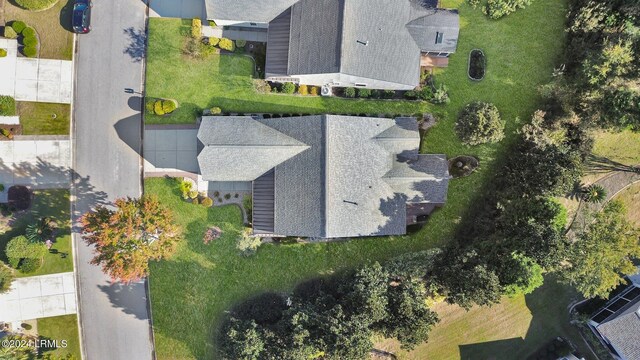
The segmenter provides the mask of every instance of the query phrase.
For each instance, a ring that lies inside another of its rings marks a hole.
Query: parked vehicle
[[[93,5],[91,0],[76,0],[73,7],[72,22],[73,31],[80,34],[87,33],[91,30],[90,19],[91,21],[91,9]]]

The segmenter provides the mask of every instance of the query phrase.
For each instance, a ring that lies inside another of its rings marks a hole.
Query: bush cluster
[[[4,37],[9,39],[13,39],[17,38],[17,33],[12,26],[5,24],[4,31]]]
[[[483,12],[491,18],[496,19],[506,16],[520,9],[526,8],[527,6],[531,4],[532,0],[488,0],[486,6],[483,7]]]
[[[468,145],[477,145],[485,143],[494,143],[504,139],[504,127],[505,125],[500,116],[498,109],[492,104],[480,102],[474,102],[467,105],[462,111],[456,123],[455,129],[462,142]]]
[[[21,34],[23,30],[27,27],[26,23],[22,21],[17,20],[12,22],[11,26],[16,33],[17,34]]]
[[[25,37],[25,38],[34,37],[36,36],[36,32],[34,28],[30,26],[26,26],[21,33],[21,35]]]
[[[25,9],[35,11],[39,11],[48,9],[55,5],[59,0],[15,0],[16,4]]]
[[[8,242],[5,252],[10,264],[13,268],[19,268],[23,265],[25,260],[30,259],[42,259],[47,251],[45,244],[39,242],[35,243],[30,242],[25,236],[17,236]],[[32,260],[27,260],[28,266],[33,266]]]
[[[372,94],[371,89],[365,88],[358,88],[357,92],[357,96],[360,98],[367,98],[371,97]]]
[[[344,96],[348,98],[355,98],[356,96],[356,89],[352,87],[348,87],[344,89]]]
[[[197,18],[193,18],[195,19],[192,19],[191,30],[191,36],[195,39],[200,39],[202,36],[202,24],[201,19]]]
[[[221,38],[218,44],[218,47],[223,50],[226,50],[231,52],[235,51],[235,43],[233,40],[225,38]]]
[[[10,28],[5,26],[5,37],[7,33],[14,38],[19,34],[22,36],[21,41],[23,46],[22,51],[25,56],[30,57],[37,57],[37,50],[38,42],[36,30],[32,27],[28,26],[22,21],[13,21]]]
[[[152,100],[154,99],[146,101],[146,110],[151,113],[157,115],[161,116],[166,114],[170,114],[178,108],[178,105],[176,101],[171,99],[160,99]]]

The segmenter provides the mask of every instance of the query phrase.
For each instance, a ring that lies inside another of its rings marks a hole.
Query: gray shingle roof
[[[247,178],[243,171],[249,171],[252,175],[270,166],[275,168],[274,190],[275,196],[274,219],[274,234],[313,237],[344,237],[405,234],[406,228],[406,202],[432,202],[443,203],[446,198],[448,173],[445,156],[414,155],[415,162],[406,157],[398,157],[399,152],[415,152],[419,143],[416,119],[402,118],[397,120],[326,115],[256,120],[249,117],[212,118],[202,122],[209,130],[201,130],[201,140],[206,146],[201,155],[201,168],[207,168],[206,162],[230,164],[239,163],[240,168],[222,167],[229,174],[221,174],[219,168],[215,176]],[[265,153],[256,153],[255,144],[268,144],[263,137],[263,127],[269,128],[281,139],[264,147]],[[240,145],[230,150],[217,144],[223,140],[230,141],[246,133],[252,141],[241,140]],[[305,149],[290,157],[281,154],[282,148]],[[387,143],[406,144],[409,148],[389,150]],[[218,126],[205,125],[219,120]],[[249,165],[252,161],[258,164]]]
[[[245,21],[268,23],[299,0],[263,0],[259,1],[255,0],[205,0],[206,10],[208,19],[224,20]]]
[[[608,340],[624,359],[640,359],[640,299],[636,299],[633,303],[627,305],[608,320],[597,327],[598,332]]]
[[[459,34],[459,16],[456,10],[434,9],[428,11],[428,14],[414,20],[407,24],[407,29],[422,52],[455,52]],[[436,39],[440,33],[442,38],[440,43],[436,43]]]

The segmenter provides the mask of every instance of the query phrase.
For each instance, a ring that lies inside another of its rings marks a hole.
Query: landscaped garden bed
[[[469,59],[468,74],[470,79],[477,81],[481,80],[485,77],[486,69],[486,58],[482,50],[475,49],[470,52]]]
[[[468,156],[462,155],[449,160],[449,172],[452,177],[457,178],[468,176],[472,174],[478,168],[479,164],[478,159],[472,156]]]

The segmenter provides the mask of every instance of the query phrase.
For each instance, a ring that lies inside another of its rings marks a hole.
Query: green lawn
[[[0,233],[0,260],[5,261],[4,249],[8,241],[16,236],[23,235],[27,225],[31,223],[36,219],[46,216],[54,218],[58,223],[55,242],[50,252],[45,255],[43,266],[35,272],[27,274],[23,274],[17,271],[17,276],[21,277],[41,275],[73,271],[73,264],[70,231],[70,213],[69,190],[39,190],[34,192],[34,199],[31,208],[24,214],[17,216],[16,220],[8,230]]]
[[[559,336],[565,337],[575,344],[582,353],[588,356],[589,352],[579,335],[576,328],[569,324],[568,304],[578,297],[573,290],[547,277],[545,285],[529,295],[503,299],[501,303],[490,307],[474,307],[468,312],[456,306],[443,304],[436,305],[441,321],[430,334],[428,343],[422,345],[410,352],[400,350],[396,342],[388,340],[377,344],[377,348],[396,353],[400,359],[422,359],[439,360],[452,359],[475,360],[501,360],[524,359],[547,342]]]
[[[3,0],[3,8],[0,12],[2,24],[15,20],[21,20],[25,22],[30,26],[36,29],[40,43],[40,48],[39,57],[47,59],[71,60],[73,55],[73,33],[70,29],[71,23],[71,12],[73,4],[73,0],[59,0],[57,4],[51,8],[47,10],[35,12],[22,9],[15,5],[14,0]]]
[[[329,113],[371,113],[404,114],[435,110],[441,121],[424,138],[424,151],[431,153],[443,153],[451,157],[461,154],[475,155],[481,159],[481,168],[472,177],[451,181],[447,206],[433,214],[425,228],[410,236],[373,239],[368,238],[339,243],[305,245],[267,246],[260,249],[256,258],[240,258],[232,246],[241,226],[240,211],[232,206],[208,210],[183,203],[170,180],[156,179],[146,181],[146,193],[156,194],[178,214],[178,220],[186,231],[187,241],[181,245],[174,260],[152,264],[150,281],[157,354],[160,359],[209,358],[214,354],[213,332],[221,317],[233,304],[262,291],[286,291],[303,280],[340,269],[444,244],[451,239],[461,218],[495,176],[495,164],[508,148],[518,126],[529,118],[540,102],[537,86],[550,80],[553,69],[562,51],[564,37],[565,1],[537,0],[528,8],[499,21],[490,21],[477,9],[473,10],[460,0],[451,0],[446,5],[460,6],[461,34],[457,54],[452,57],[448,68],[439,72],[438,81],[447,83],[453,100],[447,107],[400,101],[380,101],[256,94],[253,89],[251,60],[236,56],[213,56],[207,60],[188,60],[181,55],[182,35],[188,30],[187,21],[151,18],[147,70],[147,96],[177,98],[182,108],[167,118],[147,117],[147,123],[190,123],[201,108],[219,106],[230,112]],[[501,144],[473,147],[464,147],[453,131],[456,116],[464,104],[478,99],[494,102],[507,122],[507,137]],[[466,72],[468,52],[474,48],[481,48],[489,58],[486,78],[478,83],[468,80]],[[222,239],[209,246],[202,245],[202,236],[207,226],[218,225],[226,232]],[[458,352],[449,354],[444,358],[458,358]]]
[[[17,112],[20,117],[20,122],[23,126],[23,135],[68,135],[70,131],[70,105],[66,104],[43,103],[37,102],[17,102]]]
[[[598,156],[601,156],[626,165],[640,165],[640,132],[633,132],[629,130],[622,131],[599,131],[594,135],[595,139],[593,153]]]
[[[40,339],[56,340],[60,346],[56,349],[52,349],[42,353],[61,357],[67,354],[71,354],[75,356],[75,359],[81,359],[79,334],[76,315],[66,315],[64,316],[38,319],[38,331]],[[61,342],[66,339],[66,348]]]

